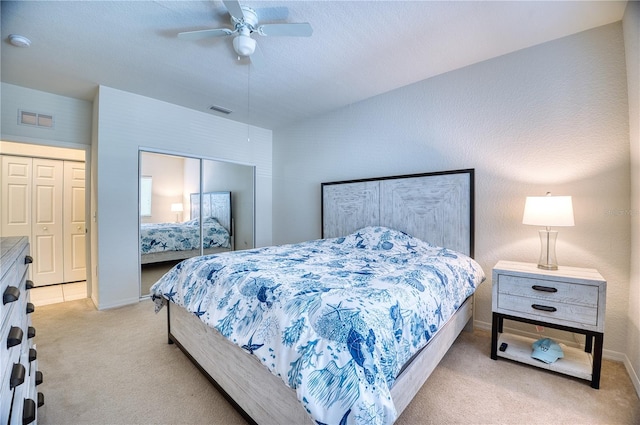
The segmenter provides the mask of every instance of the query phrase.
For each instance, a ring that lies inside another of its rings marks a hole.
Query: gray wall
[[[629,296],[629,318],[628,341],[626,352],[632,366],[630,373],[636,386],[636,391],[640,394],[640,345],[640,188],[640,2],[629,1],[625,13],[623,23],[626,57],[629,109],[629,131],[631,150],[631,200],[628,210],[631,220],[632,249],[631,254],[631,276]]]
[[[476,168],[476,257],[489,279],[478,291],[475,321],[488,329],[491,321],[491,268],[501,259],[537,262],[540,249],[537,228],[521,224],[525,197],[550,191],[556,195],[573,195],[576,227],[559,229],[557,253],[560,264],[598,269],[608,282],[605,347],[613,357],[625,351],[628,328],[630,217],[617,213],[629,205],[630,183],[627,86],[622,25],[616,23],[506,55],[416,83],[281,130],[274,131],[274,220],[273,231],[275,244],[320,237],[320,182],[464,168]]]

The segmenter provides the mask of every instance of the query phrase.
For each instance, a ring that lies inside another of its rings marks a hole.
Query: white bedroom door
[[[0,190],[2,200],[0,231],[0,236],[8,237],[11,236],[31,236],[31,176],[32,162],[30,158],[16,157],[2,155],[2,181]]]
[[[86,280],[86,238],[85,215],[85,163],[65,161],[64,166],[64,275],[64,282],[73,282]]]
[[[33,163],[32,196],[32,215],[33,219],[32,236],[32,251],[34,259],[33,280],[36,286],[60,283],[64,281],[63,220],[63,161],[34,158]]]

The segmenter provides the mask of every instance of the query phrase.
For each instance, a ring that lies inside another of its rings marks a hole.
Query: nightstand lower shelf
[[[598,389],[600,384],[603,342],[603,333],[596,332],[513,316],[494,312],[493,315],[491,353],[491,358],[495,360],[499,357],[505,358],[586,380],[590,381],[592,388]],[[533,339],[507,333],[503,333],[503,323],[505,319],[553,328],[585,335],[585,351],[571,347],[563,347],[564,357],[551,364],[547,364],[531,357]],[[508,345],[504,353],[497,349],[505,341]]]
[[[544,369],[591,381],[593,364],[592,359],[592,355],[578,348],[563,346],[564,357],[552,363],[548,364],[531,357],[532,349],[532,345],[535,339],[507,333],[502,333],[498,339],[498,347],[503,343],[509,344],[504,352],[498,351],[496,356],[516,361]]]

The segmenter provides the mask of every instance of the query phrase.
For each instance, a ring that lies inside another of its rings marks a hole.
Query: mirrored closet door
[[[152,284],[175,265],[186,258],[254,247],[254,207],[255,167],[246,165],[222,161],[146,151],[140,151],[139,161],[140,181],[140,297],[147,296]]]

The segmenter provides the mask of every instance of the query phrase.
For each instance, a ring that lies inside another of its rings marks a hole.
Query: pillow
[[[407,243],[411,242],[414,246],[418,240],[400,231],[382,226],[370,226],[361,229],[345,237],[343,242],[357,248],[375,250],[383,250],[387,251],[406,247]]]

